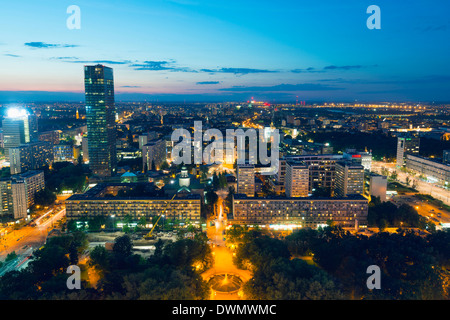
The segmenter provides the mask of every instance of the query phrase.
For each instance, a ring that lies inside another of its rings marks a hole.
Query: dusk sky
[[[408,1],[378,0],[319,0],[315,1],[217,0],[69,0],[31,0],[11,1],[3,0],[0,5],[0,73],[0,101],[7,102],[27,100],[84,100],[83,65],[101,63],[114,69],[116,100],[202,101],[247,100],[252,97],[270,102],[303,100],[312,101],[450,101],[450,2],[446,0],[412,0]],[[381,9],[381,30],[369,30],[366,26],[368,5],[378,5]],[[72,4],[81,8],[81,30],[70,30],[66,27],[67,9]]]

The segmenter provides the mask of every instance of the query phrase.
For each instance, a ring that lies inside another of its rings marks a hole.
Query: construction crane
[[[169,200],[166,206],[166,207],[159,216],[157,220],[154,225],[150,231],[145,237],[145,238],[150,239],[154,237],[152,233],[153,233],[153,231],[157,225],[160,219],[166,211],[167,208],[171,201],[174,199],[177,194],[175,193],[173,197]]]

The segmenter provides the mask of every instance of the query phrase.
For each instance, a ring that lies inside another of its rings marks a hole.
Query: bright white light
[[[8,118],[17,118],[24,117],[28,115],[30,115],[29,114],[26,109],[20,108],[9,108],[7,111]]]

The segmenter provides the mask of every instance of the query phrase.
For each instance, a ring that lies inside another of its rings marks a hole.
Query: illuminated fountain
[[[235,293],[239,291],[243,283],[243,282],[237,275],[227,274],[215,274],[208,282],[212,290],[216,292],[223,293]]]

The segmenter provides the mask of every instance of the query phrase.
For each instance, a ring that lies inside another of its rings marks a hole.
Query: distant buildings
[[[46,141],[51,143],[54,145],[59,144],[60,142],[61,130],[54,130],[52,131],[40,132],[39,135],[38,140],[41,141]]]
[[[345,198],[291,198],[287,197],[253,198],[240,194],[235,194],[233,198],[233,207],[234,219],[230,222],[234,224],[251,225],[258,225],[262,227],[277,228],[286,228],[291,229],[307,227],[316,228],[321,225],[325,225],[329,219],[343,227],[353,228],[367,226],[368,200],[361,195],[352,195]]]
[[[443,157],[442,159],[443,163],[448,164],[450,164],[450,150],[443,150]]]
[[[397,158],[396,162],[398,167],[399,166],[401,167],[405,164],[406,154],[419,154],[420,142],[420,138],[412,137],[398,137],[397,146]]]
[[[94,174],[103,177],[107,177],[115,174],[117,165],[116,144],[116,136],[115,109],[114,92],[113,69],[101,65],[85,66],[85,85],[86,107],[86,113],[88,136],[89,162],[90,168]]]
[[[336,172],[335,174],[336,178],[334,192],[337,197],[345,197],[349,195],[358,194],[363,194],[364,190],[364,167],[361,165],[356,163],[345,161],[336,162]]]
[[[181,171],[174,180],[164,186],[164,190],[165,194],[171,197],[176,193],[180,193],[180,195],[185,194],[199,194],[202,198],[204,195],[204,187],[194,175],[189,174],[188,170],[184,165],[181,169]]]
[[[9,149],[10,157],[10,171],[12,175],[21,173],[25,172],[29,170],[34,170],[39,169],[48,164],[52,163],[54,159],[53,153],[53,149],[50,142],[42,141],[38,141],[40,142],[35,142],[23,144]]]
[[[343,153],[343,157],[344,159],[360,163],[364,168],[366,170],[371,171],[372,156],[372,152],[359,152],[354,149],[347,149],[347,151]]]
[[[166,143],[164,139],[160,139],[158,140],[154,140],[149,142],[143,146],[142,151],[143,167],[144,171],[149,171],[153,169],[153,166],[156,170],[160,170],[161,164],[165,161],[166,157]]]
[[[255,166],[248,164],[237,164],[237,193],[244,194],[249,197],[254,197],[255,193]]]
[[[139,135],[138,140],[139,145],[139,149],[142,150],[144,145],[148,143],[150,141],[158,139],[158,133],[154,131],[152,131],[145,134]]]
[[[66,144],[58,144],[53,146],[53,154],[54,160],[55,162],[68,161],[72,162],[74,158],[74,148],[72,145]]]

